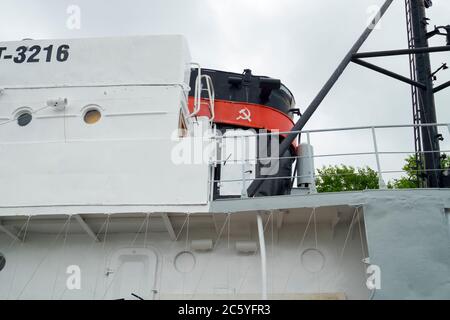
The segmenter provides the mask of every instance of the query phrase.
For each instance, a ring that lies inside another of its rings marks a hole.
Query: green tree
[[[420,176],[419,178],[420,173],[423,168],[422,164],[417,163],[415,155],[409,155],[405,160],[406,163],[402,169],[407,175],[399,179],[395,179],[388,183],[388,188],[403,189],[407,189],[418,188],[419,186]],[[446,155],[441,161],[441,168],[450,168],[450,158]]]
[[[316,188],[318,192],[329,192],[352,191],[371,189],[378,189],[379,185],[378,174],[372,169],[368,167],[361,168],[357,168],[350,166],[342,165],[336,166],[325,166],[317,170]]]

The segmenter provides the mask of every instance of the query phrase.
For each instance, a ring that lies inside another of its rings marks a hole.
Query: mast
[[[425,178],[420,187],[424,186],[429,188],[450,187],[450,178],[443,179],[441,172],[441,155],[439,143],[442,138],[436,127],[437,121],[435,106],[434,94],[450,87],[450,81],[433,88],[434,75],[442,69],[449,69],[445,64],[435,72],[431,72],[430,52],[450,52],[450,25],[437,27],[431,32],[427,32],[427,19],[425,10],[432,5],[432,0],[406,0],[406,7],[408,28],[409,48],[405,49],[359,53],[359,49],[369,36],[373,28],[383,16],[394,0],[386,0],[373,22],[364,32],[339,65],[336,70],[311,103],[290,132],[280,145],[280,154],[283,154],[304,127],[346,68],[352,62],[387,76],[409,84],[415,87],[412,92],[415,117],[414,123],[427,125],[415,131],[416,152],[420,161],[424,160],[423,164],[418,163],[419,179],[422,172]],[[408,78],[377,66],[361,59],[392,56],[400,56],[409,54],[412,78]],[[447,46],[429,47],[428,38],[435,35],[443,35],[447,37]],[[248,190],[248,194],[251,198],[256,195],[259,189],[266,179],[260,179],[252,182]],[[269,176],[273,176],[277,172],[270,172]]]
[[[430,56],[429,51],[415,55],[415,74],[417,81],[425,85],[425,88],[416,88],[418,101],[413,103],[415,122],[423,124],[433,124],[437,123],[433,83]],[[431,188],[436,188],[440,187],[440,178],[441,172],[440,157],[439,134],[436,126],[427,126],[421,128],[421,134],[415,131],[416,138],[421,139],[421,146],[416,141],[416,149],[418,145],[420,147],[415,151],[419,153],[417,166],[420,175],[423,166],[426,187]],[[414,48],[429,48],[427,30],[428,20],[426,16],[426,8],[431,6],[431,0],[406,0],[407,12],[411,28],[412,42],[409,44]],[[423,157],[420,153],[423,148]],[[418,103],[415,107],[414,103]],[[422,165],[422,158],[424,162]]]
[[[417,175],[417,187],[422,188],[425,186],[425,177],[423,171],[423,161],[422,157],[423,153],[421,128],[418,126],[413,127],[414,136],[415,160]],[[414,35],[412,23],[411,6],[410,0],[405,0],[406,22],[408,46],[408,49],[412,49],[415,47],[414,40]],[[420,125],[421,121],[419,101],[419,94],[417,86],[411,84],[411,97],[413,116],[413,125]],[[415,55],[413,54],[409,54],[410,79],[417,82],[416,64]]]

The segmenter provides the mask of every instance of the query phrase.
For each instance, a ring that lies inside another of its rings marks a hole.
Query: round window
[[[29,112],[24,112],[20,114],[19,114],[17,118],[17,124],[22,127],[27,126],[32,120],[32,114]]]
[[[307,249],[302,253],[301,258],[301,262],[303,266],[307,271],[311,273],[315,273],[319,272],[324,268],[325,262],[325,257],[323,253],[319,250],[311,248],[312,249]]]
[[[194,255],[192,252],[186,251],[182,251],[175,256],[174,263],[175,268],[178,272],[183,273],[187,273],[192,272],[196,264],[196,260]]]
[[[84,118],[85,123],[89,124],[93,124],[98,122],[101,118],[101,114],[99,110],[95,109],[90,109],[92,110],[89,110],[85,113]]]
[[[3,254],[1,252],[0,254],[0,270],[1,272],[4,268],[6,264],[6,260]]]

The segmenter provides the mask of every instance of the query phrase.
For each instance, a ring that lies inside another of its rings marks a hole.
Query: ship
[[[440,167],[439,130],[448,130],[450,125],[436,122],[433,95],[448,87],[448,82],[434,88],[430,74],[430,53],[450,51],[450,27],[437,27],[429,33],[423,21],[431,0],[405,0],[409,43],[407,49],[375,52],[360,52],[360,48],[394,0],[387,0],[304,113],[297,107],[294,95],[280,79],[256,75],[249,69],[239,72],[209,69],[192,61],[187,41],[182,35],[172,35],[0,42],[0,299],[7,300],[118,300],[122,299],[153,300],[309,300],[450,299],[450,212],[449,169]],[[355,63],[410,85],[413,101],[414,122],[410,124],[305,130],[304,126],[350,63]],[[369,132],[372,151],[360,155],[372,156],[376,160],[379,189],[338,192],[317,192],[315,162],[316,158],[335,157],[340,154],[317,154],[310,137],[318,133],[350,132],[356,135],[362,130]],[[379,157],[387,152],[378,149],[377,131],[387,129],[409,128],[414,133],[416,149],[409,151],[422,161],[419,189],[387,189]],[[408,56],[412,71],[408,78],[366,62],[369,57]],[[447,45],[429,48],[428,37],[447,36]]]

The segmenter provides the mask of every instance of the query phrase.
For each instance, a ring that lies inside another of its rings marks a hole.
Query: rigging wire
[[[312,211],[309,217],[308,222],[302,235],[301,240],[295,251],[296,253],[300,253],[300,251],[303,245],[306,238],[307,233],[313,217],[315,214],[315,212],[316,208],[312,208]],[[285,284],[283,288],[283,292],[286,292],[289,281],[292,276],[296,266],[294,265],[289,272]]]
[[[337,263],[335,275],[336,287],[338,284],[338,280],[340,273],[341,275],[341,270],[343,262],[344,253],[347,246],[350,235],[353,228],[355,219],[357,212],[357,208],[355,208],[354,212],[347,231],[343,246],[340,253]]]
[[[30,112],[33,115],[45,110],[49,108],[50,108],[50,106],[46,106],[41,108]],[[0,126],[4,125],[17,121],[17,118],[12,118],[14,119],[10,119],[3,122],[0,122]]]
[[[34,269],[31,275],[28,279],[23,287],[20,291],[18,296],[17,296],[16,300],[19,300],[35,276],[41,266],[47,259],[53,251],[52,251],[50,247],[47,251],[46,255],[42,258]],[[52,242],[50,246],[53,247],[60,236],[65,229],[71,218],[71,216],[69,216],[67,220],[65,222],[62,229],[59,231],[55,238]]]
[[[24,233],[22,237],[22,241],[20,244],[20,248],[19,250],[23,249],[24,244],[28,230],[28,227],[31,219],[31,215],[29,215],[28,218],[24,224],[21,228],[18,233],[20,235],[23,230],[25,232]],[[14,268],[13,274],[9,288],[8,293],[7,300],[8,298],[8,301],[11,296],[11,295],[15,280],[18,266],[19,266],[19,255],[18,255],[15,263]],[[8,249],[8,250],[12,248],[17,239],[13,239]]]
[[[137,239],[142,232],[143,227],[146,226],[145,228],[144,239],[144,248],[146,248],[147,237],[149,222],[151,216],[150,213],[146,213],[145,216],[144,220],[141,224],[137,231],[135,236],[130,245],[131,247],[134,246]],[[118,269],[114,271],[112,278],[107,285],[103,294],[102,299],[104,300],[106,297],[113,284],[116,279],[116,275],[118,274],[122,267],[122,263]],[[143,283],[140,283],[140,287],[139,290],[141,290]]]
[[[226,218],[223,224],[215,241],[213,245],[212,252],[216,249],[223,233],[227,224],[228,224],[231,218],[231,213],[228,213]],[[210,263],[213,259],[208,259],[206,263],[202,273],[201,272],[200,277],[199,279],[192,295],[192,298],[194,298],[197,293],[198,289],[199,289],[200,283]]]
[[[105,219],[105,220],[101,226],[100,225],[99,231],[95,234],[97,239],[99,239],[100,235],[105,227],[107,223],[107,219]],[[95,252],[92,250],[97,243],[96,240],[92,240],[91,243],[89,250],[86,251],[90,251],[94,253],[93,255],[95,256]],[[59,300],[62,300],[67,290],[67,288],[65,285],[64,289],[59,297]]]
[[[60,274],[60,270],[64,261],[66,257],[66,244],[68,233],[70,226],[72,215],[69,215],[69,221],[65,229],[65,234],[63,242],[63,258],[58,261],[57,266],[56,275],[53,286],[52,291],[51,299],[53,300],[55,292],[57,282]]]
[[[360,216],[361,214],[359,210],[360,207],[357,207],[358,213],[358,224],[360,237],[362,256],[362,260],[363,272],[365,275],[367,272],[366,265],[363,260],[363,259],[368,258],[369,258],[369,254],[368,251],[366,255],[366,252],[364,242],[364,238],[361,224],[361,220]],[[369,296],[369,300],[373,300],[374,297],[376,292],[376,289],[372,289]]]
[[[147,213],[145,218],[138,229],[133,240],[131,242],[130,246],[134,246],[139,236],[142,232],[142,231],[145,225],[146,229],[144,239],[144,245],[146,246],[147,241],[147,237],[148,227],[150,222],[151,214]],[[183,223],[180,230],[176,235],[174,240],[170,247],[171,247],[168,251],[170,253],[179,239],[186,225],[190,223],[188,221],[190,216],[186,215],[186,218]],[[105,298],[114,281],[116,280],[115,277],[117,273],[119,273],[121,266],[120,266],[118,270],[113,274],[113,278],[112,279],[109,283],[103,296],[103,298]]]
[[[186,225],[187,225],[190,223],[188,222],[189,218],[189,214],[186,213],[186,217],[178,233],[176,234],[175,239],[170,246],[170,249],[167,251],[171,253],[180,238]],[[184,274],[181,276],[183,277],[182,282],[182,295],[184,292]],[[175,264],[175,259],[174,262]],[[162,278],[162,275],[161,276]]]
[[[144,248],[147,249],[147,242],[148,232],[150,221],[151,216],[150,213],[147,213],[147,218],[145,234],[144,239]],[[140,293],[143,292],[143,288],[142,287],[144,284],[144,282],[141,282],[140,285],[139,289]],[[155,272],[157,271],[156,269]],[[139,299],[142,300],[144,299]],[[133,293],[132,295],[134,295]]]
[[[107,237],[110,221],[110,214],[108,214],[106,220],[105,233],[102,242],[102,247],[103,253],[105,253],[107,251],[105,250]],[[101,264],[99,263],[97,268],[95,284],[93,292],[93,300],[95,300],[96,294],[97,293],[98,279],[99,277]],[[104,263],[103,261],[103,266],[105,269],[106,261],[106,254],[104,254]]]
[[[187,213],[187,219],[186,232],[185,251],[189,251],[189,231],[190,217],[190,213]],[[186,281],[186,276],[187,276],[185,272],[183,272],[182,277],[182,296],[184,296],[186,295],[185,291]]]
[[[113,272],[112,278],[106,286],[105,291],[103,294],[102,298],[103,300],[107,297],[106,296],[113,284],[116,279],[116,275],[118,274],[122,267],[122,265],[120,265],[118,269]],[[134,246],[137,239],[142,232],[141,232],[144,226],[145,226],[148,219],[148,213],[144,218],[144,220],[141,224],[137,231],[133,240],[132,241],[130,246]],[[105,260],[106,258],[106,253],[105,255]]]
[[[314,210],[314,214],[313,218],[314,224],[314,228],[315,246],[315,250],[318,250],[318,238],[317,227],[316,214],[316,210]],[[320,275],[320,271],[322,270],[319,270],[316,274],[317,278],[318,288],[319,297],[321,297],[321,290]]]

